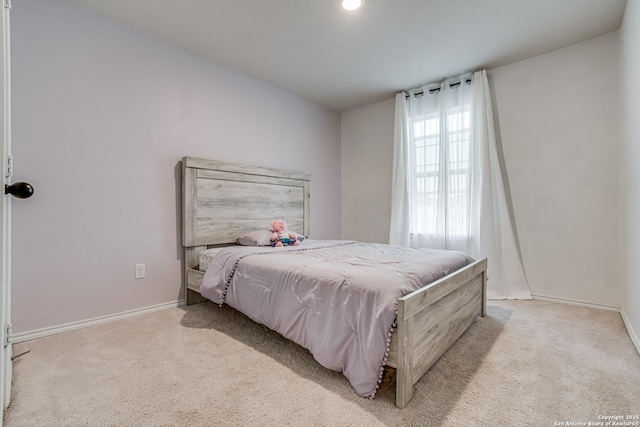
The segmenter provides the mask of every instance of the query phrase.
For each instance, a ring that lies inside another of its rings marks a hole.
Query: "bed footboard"
[[[400,299],[398,303],[397,327],[393,358],[389,364],[396,367],[396,407],[403,408],[413,397],[413,386],[439,358],[466,330],[478,316],[486,316],[486,302],[487,260],[483,259],[467,266]]]

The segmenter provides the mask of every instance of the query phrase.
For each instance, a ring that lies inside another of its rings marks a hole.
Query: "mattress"
[[[214,248],[203,250],[199,253],[199,271],[206,272],[211,262],[218,252],[225,248],[223,247],[218,247]]]

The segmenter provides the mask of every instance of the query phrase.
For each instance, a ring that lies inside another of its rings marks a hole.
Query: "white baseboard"
[[[620,312],[624,323],[631,340],[640,355],[640,339],[638,334],[633,328],[631,321],[628,316],[624,308]]]
[[[532,299],[536,300],[548,302],[564,304],[596,309],[609,311],[620,312],[620,307],[603,304],[594,303],[585,301],[568,299],[564,298],[547,296],[543,295],[532,295]]]
[[[175,301],[128,311],[94,318],[36,330],[14,334],[10,339],[12,343],[17,343],[27,341],[73,330],[87,327],[122,319],[134,317],[155,312],[186,305],[185,299]]]

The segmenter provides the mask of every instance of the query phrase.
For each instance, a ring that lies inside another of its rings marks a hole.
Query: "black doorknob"
[[[5,185],[5,194],[10,194],[15,197],[23,199],[28,198],[32,196],[34,192],[34,188],[30,184],[23,182],[18,182],[9,186]]]

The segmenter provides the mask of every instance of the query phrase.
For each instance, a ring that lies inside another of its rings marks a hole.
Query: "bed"
[[[305,173],[189,157],[182,159],[182,235],[185,252],[185,295],[188,305],[208,300],[200,294],[205,274],[199,267],[201,252],[208,249],[225,248],[235,245],[238,237],[249,232],[262,229],[274,218],[286,218],[289,229],[310,237],[309,213],[311,176]],[[396,304],[397,310],[383,364],[396,369],[396,406],[403,409],[411,399],[415,384],[480,315],[484,317],[486,310],[487,259],[472,262],[399,298]],[[291,250],[309,250],[305,243]],[[348,245],[349,241],[336,241],[335,245]]]

